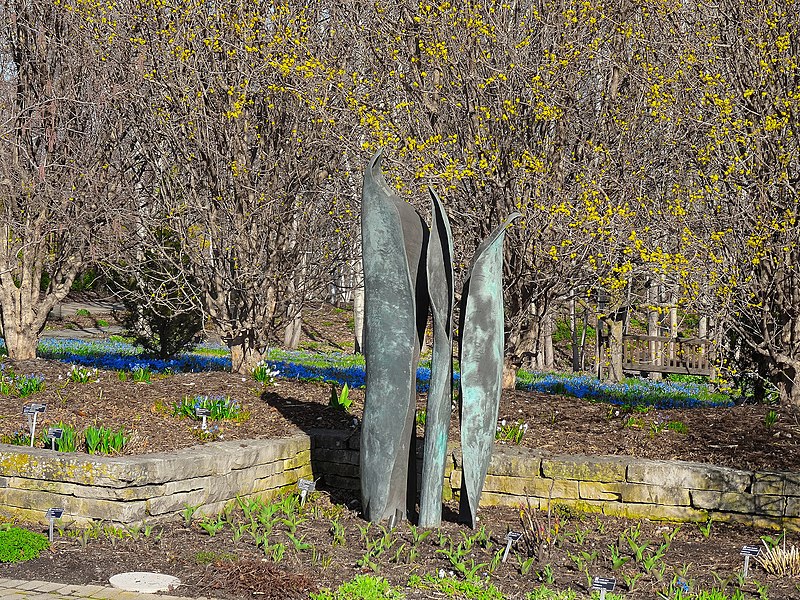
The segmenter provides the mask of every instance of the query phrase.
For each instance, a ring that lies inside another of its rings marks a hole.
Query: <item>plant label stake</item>
[[[600,590],[600,600],[605,600],[605,596],[607,591],[614,591],[616,583],[616,578],[593,577],[591,589],[596,590]]]
[[[64,512],[64,508],[51,508],[46,511],[45,516],[49,521],[49,540],[52,544],[53,539],[53,535],[54,521],[61,518]]]
[[[759,554],[761,549],[759,546],[744,545],[740,553],[744,558],[743,577],[746,578],[748,577],[749,565],[749,560],[751,556],[756,558]]]
[[[46,409],[46,404],[32,403],[23,406],[23,414],[27,417],[30,433],[30,447],[33,447],[34,441],[37,418],[39,413],[44,413]]]
[[[207,430],[207,417],[210,416],[211,412],[209,408],[195,407],[195,415],[198,417],[202,417],[202,430]]]
[[[59,440],[63,438],[63,428],[50,428],[47,433],[47,437],[51,440],[51,449],[55,452],[55,440],[59,438]]]
[[[521,532],[509,531],[506,537],[507,542],[502,558],[502,562],[505,563],[513,543],[522,537],[523,534]]]
[[[301,506],[304,506],[308,493],[315,491],[316,481],[301,478],[298,482],[298,487],[300,490]]]

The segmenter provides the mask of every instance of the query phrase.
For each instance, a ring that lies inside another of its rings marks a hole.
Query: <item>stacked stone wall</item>
[[[316,431],[281,439],[218,442],[170,453],[123,457],[103,457],[0,445],[0,514],[38,521],[49,507],[64,507],[67,519],[79,521],[97,519],[126,523],[178,518],[186,506],[199,506],[199,513],[214,514],[238,496],[271,496],[296,487],[299,478],[316,478],[320,485],[357,498],[359,487],[359,438],[353,431]],[[549,509],[556,503],[580,511],[633,518],[704,522],[709,519],[800,530],[800,474],[780,472],[755,472],[681,461],[655,461],[622,456],[575,456],[553,455],[519,447],[497,445],[485,482],[481,504]],[[461,467],[458,447],[449,450],[444,483],[444,499],[457,499],[461,484]]]
[[[312,476],[310,460],[310,439],[305,434],[283,439],[217,442],[174,452],[121,457],[92,456],[79,453],[63,453],[0,444],[0,512],[28,520],[41,520],[44,512],[51,507],[64,508],[66,520],[84,521],[100,519],[122,523],[175,519],[187,506],[199,507],[198,514],[213,514],[237,496],[271,496],[296,485],[299,478]]]

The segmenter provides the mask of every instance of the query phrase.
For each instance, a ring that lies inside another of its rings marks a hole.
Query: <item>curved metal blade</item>
[[[432,223],[427,254],[427,269],[428,291],[433,319],[433,336],[430,385],[428,395],[426,419],[419,522],[420,527],[436,527],[441,524],[442,504],[442,492],[452,400],[452,346],[454,291],[453,260],[453,241],[450,223],[441,201],[433,189],[429,188],[432,205]]]
[[[504,318],[502,276],[503,259],[502,248],[506,228],[521,214],[513,213],[477,247],[463,290],[461,302],[459,356],[461,372],[460,412],[463,465],[460,510],[462,517],[468,517],[471,526],[475,527],[477,510],[493,448],[502,382],[504,339]]]
[[[409,507],[413,508],[415,494],[408,495],[409,488],[415,488],[416,462],[414,440],[414,416],[416,404],[416,368],[421,340],[416,298],[420,295],[417,283],[418,268],[427,233],[421,218],[412,207],[398,198],[387,185],[381,170],[381,151],[369,161],[365,172],[362,202],[362,245],[365,299],[364,349],[366,365],[366,394],[360,445],[362,503],[365,517],[372,521],[405,517]],[[427,302],[423,302],[423,315],[427,318]]]

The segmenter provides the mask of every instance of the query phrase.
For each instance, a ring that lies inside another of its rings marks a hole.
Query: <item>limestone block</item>
[[[453,470],[450,475],[450,487],[454,489],[461,489],[462,473],[460,468]]]
[[[621,486],[622,501],[625,503],[637,503],[663,505],[689,506],[691,501],[689,490],[682,488],[627,483]]]
[[[627,469],[627,481],[633,483],[640,483],[656,485],[671,488],[685,488],[701,490],[730,491],[745,492],[750,486],[751,476],[750,472],[704,464],[679,461],[658,461],[640,460],[631,462]]]
[[[609,516],[614,516],[632,519],[640,519],[661,520],[681,522],[705,522],[708,518],[708,512],[687,506],[676,506],[644,504],[606,503],[603,508],[603,513]]]
[[[795,519],[800,518],[800,497],[786,497],[786,505],[785,516],[790,519]]]
[[[787,518],[783,519],[781,523],[781,527],[785,527],[787,530],[796,532],[800,531],[800,518],[793,517],[795,518]]]
[[[284,471],[285,470],[283,461],[272,462],[264,464],[256,465],[250,468],[241,470],[236,472],[241,472],[248,473],[251,478],[263,478],[271,476]]]
[[[785,480],[783,493],[788,496],[796,496],[800,497],[800,473],[784,473]]]
[[[247,468],[256,465],[261,465],[283,460],[288,457],[292,457],[302,452],[310,450],[310,438],[304,434],[298,434],[290,437],[274,439],[216,442],[208,444],[200,448],[208,447],[216,452],[218,461],[216,473],[222,473],[230,470]],[[229,462],[222,462],[225,458]]]
[[[9,520],[14,520],[27,523],[37,523],[48,524],[49,520],[44,518],[45,512],[40,510],[27,509],[8,505],[0,501],[0,516]],[[80,517],[66,516],[64,518],[70,522],[74,521],[80,524],[87,523],[90,519]]]
[[[318,462],[314,461],[313,468],[315,474],[320,475],[335,474],[346,477],[357,478],[360,476],[360,469],[358,465],[348,464],[344,463]]]
[[[339,449],[319,448],[314,450],[313,455],[313,462],[322,461],[330,463],[338,463],[352,465],[359,465],[359,455],[357,451],[346,449]]]
[[[505,506],[519,508],[527,506],[525,498],[518,496],[513,496],[506,494],[501,494],[485,491],[481,494],[480,501],[480,506]],[[535,498],[529,498],[531,508],[539,508],[539,499]]]
[[[488,473],[496,476],[508,476],[532,478],[540,476],[541,458],[530,450],[524,448],[506,447],[502,447],[494,450],[488,470]]]
[[[296,488],[297,483],[300,478],[304,478],[311,479],[313,476],[310,466],[307,467],[281,472],[262,479],[253,480],[252,487],[253,491],[256,492],[273,489],[286,488]]]
[[[283,461],[283,469],[292,469],[309,464],[310,464],[311,450],[305,450],[298,453],[293,456],[290,456]]]
[[[620,501],[622,496],[621,489],[626,484],[616,483],[612,483],[589,481],[579,481],[579,495],[581,499],[594,500]]]
[[[626,469],[630,460],[622,457],[610,456],[592,457],[580,455],[576,456],[555,456],[542,459],[542,472],[544,476],[549,478],[604,482],[620,482],[626,480]]]
[[[64,482],[21,478],[7,478],[10,487],[25,490],[36,490],[82,498],[89,498],[126,501],[143,500],[155,496],[164,494],[164,485],[124,487],[123,488],[83,485]]]
[[[519,496],[549,497],[561,499],[575,499],[579,498],[578,481],[556,480],[540,478],[506,477],[487,475],[484,487],[485,492],[504,493]]]
[[[540,501],[540,510],[548,510],[551,506],[554,511],[559,506],[567,507],[577,513],[596,514],[601,514],[606,503],[601,501],[574,499],[555,499],[549,500],[543,497]]]
[[[753,474],[753,482],[751,491],[753,494],[782,495],[785,493],[785,485],[786,481],[785,474],[769,472],[757,472]]]
[[[453,491],[448,484],[450,479],[446,479],[443,488],[443,493],[442,495],[443,501],[448,502],[454,499],[454,495]]]
[[[691,490],[692,505],[698,508],[735,513],[752,514],[776,516],[783,516],[786,508],[786,503],[783,496],[754,495],[745,493]]]
[[[187,505],[196,506],[205,504],[206,497],[204,490],[200,489],[187,492],[179,492],[174,494],[152,498],[146,502],[148,515],[155,516],[164,515],[168,513],[176,513],[182,511]]]
[[[124,487],[130,480],[130,471],[135,467],[135,461],[127,457],[119,457],[113,458],[87,455],[80,453],[54,453],[48,450],[0,444],[0,475],[7,476],[56,481],[64,481],[92,485],[100,485],[112,487]]]
[[[0,502],[3,506],[44,512],[51,507],[65,508],[65,518],[101,519],[117,522],[128,523],[145,518],[146,501],[128,502],[117,502],[98,499],[78,498],[34,490],[21,490],[8,488],[0,491]]]
[[[446,478],[449,478],[454,469],[454,465],[453,463],[452,456],[447,455],[445,461],[445,469],[444,474]]]
[[[141,457],[131,465],[131,469],[125,480],[131,485],[158,484],[181,479],[188,479],[202,477],[221,473],[226,471],[226,466],[230,464],[233,454],[227,457],[209,444],[207,448],[200,448],[196,447],[178,451],[170,454],[164,453],[152,454]],[[225,465],[219,463],[225,458],[229,458]]]

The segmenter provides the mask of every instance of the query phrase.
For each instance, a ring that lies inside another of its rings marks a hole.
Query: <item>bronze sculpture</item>
[[[433,222],[430,233],[420,215],[389,188],[382,174],[380,150],[369,162],[365,171],[362,204],[362,248],[365,294],[364,352],[366,364],[366,393],[360,449],[362,504],[364,516],[371,521],[389,520],[392,524],[414,513],[416,494],[416,450],[415,446],[416,372],[430,306],[434,322],[433,351],[427,412],[419,522],[423,527],[435,527],[441,523],[443,481],[452,398],[453,288],[453,242],[449,221],[438,195],[430,188]],[[461,294],[459,356],[462,371],[460,405],[463,466],[461,512],[474,528],[478,503],[491,456],[502,381],[503,343],[502,247],[505,229],[520,214],[514,213],[477,248]]]

